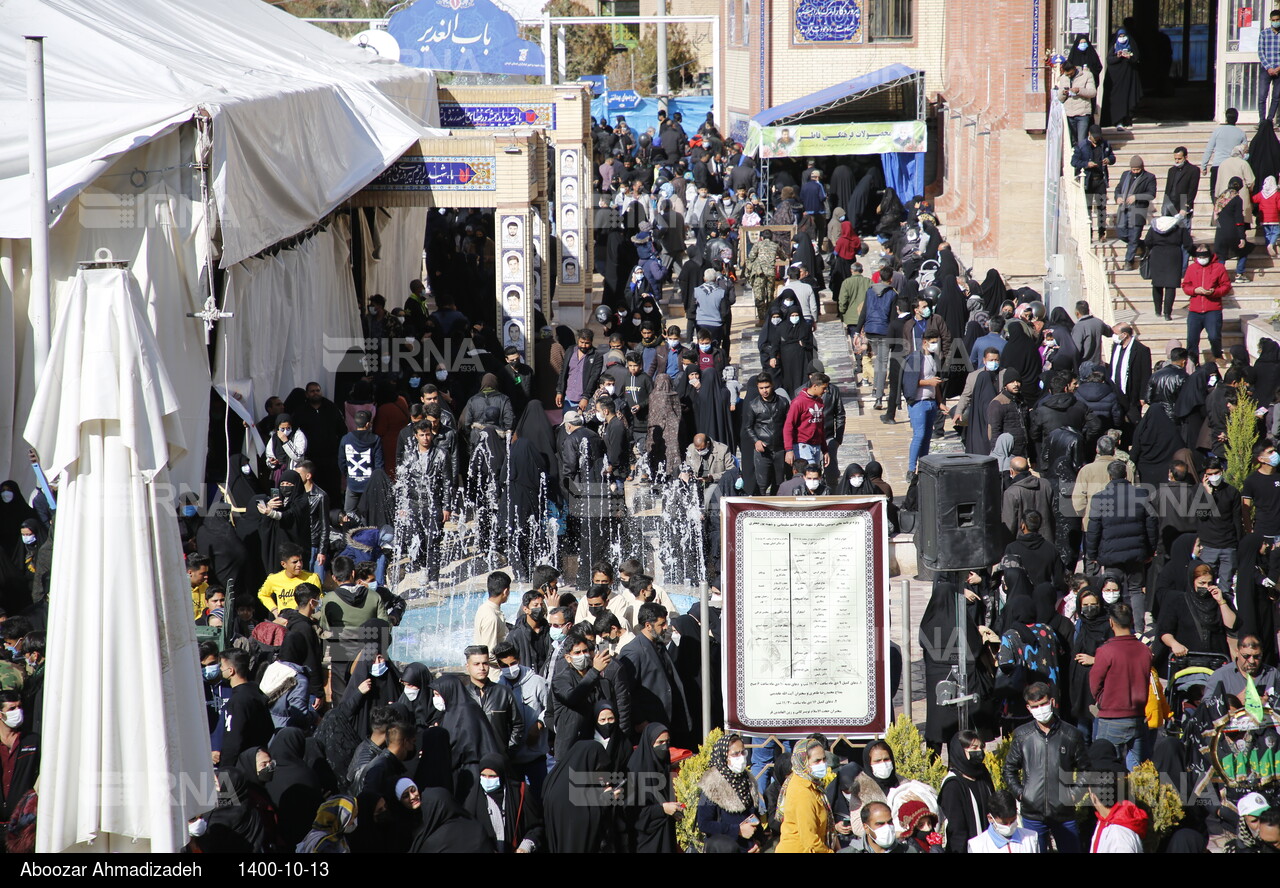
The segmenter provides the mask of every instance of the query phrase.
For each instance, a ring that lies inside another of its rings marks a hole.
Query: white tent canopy
[[[210,807],[210,749],[199,677],[199,660],[175,514],[161,499],[169,462],[185,449],[176,398],[137,283],[124,268],[86,270],[75,279],[57,328],[25,434],[47,457],[50,472],[64,472],[49,594],[50,610],[37,849],[43,853],[71,850],[177,852],[184,846],[186,820]],[[110,578],[110,594],[85,577]]]
[[[239,266],[274,244],[313,228],[424,135],[440,135],[434,74],[378,58],[261,0],[26,0],[0,4],[0,121],[0,232],[0,377],[11,381],[0,389],[0,475],[30,486],[23,427],[36,384],[28,316],[30,275],[24,34],[44,36],[49,167],[51,300],[55,324],[80,261],[92,259],[100,247],[131,265],[179,400],[181,423],[191,451],[170,467],[176,494],[202,486],[211,383],[202,325],[185,317],[207,298],[206,259],[218,250],[246,322],[275,313],[262,303],[285,293],[299,306],[303,281],[267,277]],[[359,327],[350,274],[324,288],[326,303],[308,299],[318,323],[304,325],[287,345],[307,355],[295,371],[253,381],[262,398],[319,369],[325,334],[350,337]],[[351,249],[333,236],[321,238],[331,255],[301,245],[318,269],[332,269]],[[208,227],[197,160],[207,160],[212,213]],[[284,340],[282,329],[253,331],[278,346]],[[208,142],[197,132],[196,119],[210,121]],[[313,377],[331,383],[331,372]]]
[[[439,123],[434,74],[381,59],[259,0],[29,0],[0,5],[0,118],[13,124],[26,119],[24,34],[45,36],[50,202],[56,214],[115,157],[162,134],[200,112],[213,118],[213,187],[224,234],[224,268],[310,226],[385,169],[427,128]],[[0,128],[0,237],[29,237],[26,130],[20,124]]]

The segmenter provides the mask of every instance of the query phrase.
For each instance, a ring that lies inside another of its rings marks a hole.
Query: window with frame
[[[751,0],[742,0],[741,31],[741,45],[746,46],[750,46],[751,42],[751,30],[753,26],[751,15]],[[736,0],[731,0],[731,2],[736,2]]]
[[[868,30],[869,38],[873,41],[908,41],[913,39],[913,0],[869,0]]]
[[[731,0],[728,4],[728,41],[729,45],[737,45],[740,41],[739,35],[740,27],[739,23],[738,6],[736,0]]]

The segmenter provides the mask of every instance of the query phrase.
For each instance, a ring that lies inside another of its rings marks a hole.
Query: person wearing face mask
[[[555,758],[560,761],[579,740],[589,739],[595,719],[594,706],[604,695],[602,689],[604,672],[610,667],[614,659],[608,650],[594,648],[593,644],[575,632],[570,632],[562,645],[564,665],[553,669],[551,687],[554,711]]]
[[[1222,299],[1233,289],[1227,268],[1213,253],[1208,245],[1200,245],[1194,251],[1194,262],[1188,265],[1182,280],[1182,291],[1191,298],[1188,306],[1187,339],[1189,355],[1198,363],[1200,358],[1200,331],[1207,331],[1212,351],[1217,358],[1222,356],[1221,332],[1223,306]]]
[[[648,722],[658,722],[669,726],[676,745],[686,748],[696,746],[696,738],[690,737],[691,720],[683,686],[675,670],[675,664],[669,649],[672,631],[668,623],[668,609],[660,604],[647,602],[637,608],[635,624],[638,630],[634,639],[620,651],[619,657],[630,667],[632,677],[631,722],[638,727]]]
[[[549,658],[551,645],[545,594],[538,590],[529,590],[524,593],[521,599],[520,614],[510,632],[505,636],[505,640],[513,644],[518,652],[518,660],[535,673],[541,673]],[[492,649],[495,664],[500,661],[497,652],[499,640]]]
[[[570,351],[565,355],[556,389],[555,408],[586,410],[586,397],[596,390],[600,375],[603,371],[603,355],[593,347],[594,333],[590,328],[582,328],[577,335],[577,348]]]
[[[231,686],[231,694],[223,710],[223,728],[221,749],[213,753],[214,765],[224,761],[229,765],[234,764],[244,749],[268,745],[275,729],[266,697],[252,679],[249,654],[239,649],[229,649],[218,654],[221,677]]]
[[[24,609],[32,602],[39,603],[45,599],[51,577],[53,545],[37,519],[33,517],[22,521],[12,539],[13,547],[7,563],[0,571],[0,590],[7,605],[15,610]]]
[[[1271,10],[1268,26],[1260,28],[1257,45],[1258,58],[1260,63],[1258,104],[1259,110],[1259,120],[1273,120],[1280,109],[1280,10]]]
[[[340,554],[333,559],[331,566],[335,587],[324,593],[319,604],[318,617],[331,664],[331,692],[335,700],[341,699],[346,687],[346,673],[358,650],[360,627],[370,620],[387,620],[387,614],[384,600],[365,585],[355,580],[355,562],[349,557]]]
[[[944,851],[952,853],[966,853],[972,840],[981,834],[988,822],[989,804],[995,790],[990,772],[986,767],[984,745],[980,737],[974,731],[962,730],[949,740],[948,771],[938,792],[938,807],[941,819],[941,828],[945,833]]]
[[[697,827],[705,837],[723,836],[733,840],[741,851],[748,852],[754,847],[759,847],[765,836],[760,823],[763,800],[748,768],[749,759],[742,736],[736,733],[726,733],[721,736],[712,748],[710,765],[698,784],[701,791],[697,812]]]
[[[729,295],[722,283],[718,272],[713,268],[707,268],[703,274],[703,283],[696,288],[693,295],[694,301],[694,312],[687,322],[687,332],[691,335],[696,324],[700,336],[703,331],[709,334],[709,340],[713,346],[725,339],[731,323],[731,310],[729,302]]]
[[[1136,253],[1148,215],[1150,203],[1154,200],[1157,186],[1155,175],[1146,170],[1141,156],[1135,155],[1130,160],[1129,167],[1121,176],[1114,194],[1117,202],[1116,225],[1117,237],[1126,242],[1125,264],[1132,269]]]
[[[1095,124],[1088,128],[1087,137],[1077,144],[1070,162],[1078,179],[1082,179],[1088,210],[1088,218],[1096,228],[1098,241],[1104,239],[1106,234],[1107,198],[1110,166],[1117,160],[1109,142],[1103,138],[1102,128]],[[989,310],[995,299],[1003,298],[1003,284],[1000,291],[989,294],[984,282],[985,304]]]
[[[1018,826],[1018,806],[1016,797],[1009,790],[1000,790],[993,793],[988,801],[987,828],[968,842],[967,851],[971,854],[1012,853],[1037,853],[1041,850],[1038,835],[1031,830]]]
[[[1133,111],[1143,97],[1143,89],[1140,78],[1138,54],[1124,27],[1117,29],[1112,50],[1107,59],[1103,88],[1103,95],[1100,122],[1104,128],[1113,126],[1122,131],[1131,127],[1133,122]]]
[[[1152,371],[1151,349],[1137,339],[1135,328],[1127,322],[1114,326],[1113,345],[1108,363],[1110,368],[1110,378],[1116,390],[1118,403],[1125,415],[1130,428],[1140,420],[1145,397]]]
[[[881,802],[871,802],[860,809],[858,819],[860,835],[839,853],[867,853],[874,854],[897,853],[919,853],[920,849],[916,843],[899,839],[892,812],[888,804]]]
[[[528,782],[534,798],[540,799],[547,772],[550,734],[549,727],[551,719],[547,712],[550,692],[548,682],[532,669],[524,665],[520,653],[515,644],[509,640],[498,645],[493,651],[501,670],[500,684],[510,689],[525,729],[524,737],[511,754],[512,770]]]
[[[1095,581],[1084,581],[1076,595],[1076,608],[1077,618],[1071,645],[1071,659],[1068,666],[1068,698],[1071,702],[1075,722],[1082,732],[1092,733],[1093,714],[1092,709],[1096,703],[1089,685],[1089,676],[1095,662],[1097,651],[1113,635],[1107,612],[1109,605],[1104,605],[1101,591],[1094,588]],[[1113,587],[1114,603],[1119,602],[1119,585]]]
[[[942,357],[941,342],[936,331],[926,329],[917,349],[909,354],[903,364],[902,388],[909,407],[912,435],[909,449],[908,480],[915,474],[919,457],[928,455],[933,434],[935,415],[939,408],[942,380]]]
[[[857,776],[848,803],[852,836],[857,840],[866,837],[864,818],[860,816],[867,806],[878,803],[886,805],[890,792],[899,785],[899,779],[895,769],[893,752],[885,740],[874,740],[863,749],[861,770]]]
[[[677,817],[684,811],[684,805],[676,801],[672,784],[670,756],[671,736],[665,725],[651,721],[643,730],[638,743],[628,762],[628,804],[624,816],[627,829],[627,849],[632,853],[675,853],[678,849],[675,826]]]
[[[919,853],[942,853],[944,839],[937,829],[939,821],[936,794],[932,787],[919,781],[906,781],[890,793],[889,804],[898,842]]]
[[[511,777],[507,761],[501,755],[488,755],[480,760],[480,782],[484,810],[477,812],[477,819],[489,838],[496,853],[533,853],[545,842],[540,809],[532,792],[523,781]]]
[[[7,689],[0,692],[0,757],[4,762],[4,773],[0,783],[0,823],[9,823],[13,809],[22,796],[34,788],[39,776],[41,752],[40,736],[31,729],[24,711],[20,691]]]
[[[733,456],[726,444],[714,441],[705,434],[698,433],[695,437],[685,453],[685,462],[692,470],[693,476],[702,482],[708,489],[717,484],[726,471],[735,466]]]
[[[1212,567],[1194,561],[1186,573],[1187,577],[1182,596],[1168,596],[1163,606],[1156,630],[1158,638],[1169,650],[1173,657],[1185,657],[1190,651],[1229,655],[1226,630],[1236,628],[1237,614],[1214,580]]]
[[[19,537],[22,525],[28,520],[36,520],[36,513],[26,502],[17,483],[11,479],[0,483],[0,541],[5,541],[5,545]]]
[[[1016,728],[1003,768],[1005,784],[1021,805],[1021,815],[1024,827],[1038,836],[1040,849],[1046,849],[1051,834],[1059,853],[1079,853],[1081,849],[1075,819],[1073,775],[1087,768],[1084,739],[1076,728],[1057,717],[1057,704],[1048,685],[1042,682],[1033,682],[1027,686],[1022,695],[1033,720]]]
[[[777,815],[781,820],[780,838],[775,853],[833,853],[838,847],[837,834],[829,803],[823,789],[828,774],[827,751],[820,741],[811,738],[796,742],[791,758],[791,773],[782,786],[777,803]]]
[[[1177,289],[1183,283],[1185,258],[1194,248],[1188,224],[1183,223],[1184,216],[1167,213],[1153,220],[1143,242],[1147,252],[1153,302],[1156,314],[1170,320]],[[1195,169],[1184,161],[1184,168]]]
[[[1086,138],[1088,127],[1092,122],[1093,100],[1098,92],[1094,75],[1087,67],[1078,66],[1068,59],[1061,67],[1055,82],[1055,88],[1058,100],[1062,102],[1067,118],[1068,132],[1072,149]]]
[[[1234,175],[1228,179],[1226,190],[1215,198],[1214,204],[1216,224],[1213,246],[1214,251],[1223,263],[1230,258],[1237,259],[1232,283],[1244,283],[1248,280],[1244,275],[1247,259],[1254,246],[1250,241],[1251,214],[1246,211],[1245,201],[1249,199],[1249,192],[1242,177]],[[1253,207],[1251,201],[1247,207]]]
[[[362,625],[357,636],[360,640],[341,703],[350,708],[350,717],[356,734],[362,738],[370,735],[373,709],[381,705],[395,704],[403,694],[400,670],[387,657],[385,652],[390,643],[390,626],[384,621],[374,619]]]

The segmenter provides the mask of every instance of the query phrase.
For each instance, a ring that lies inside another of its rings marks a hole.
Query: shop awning
[[[890,100],[889,106],[900,111],[899,120],[924,120],[924,73],[903,64],[893,64],[837,85],[832,86],[762,111],[751,119],[760,126],[775,126],[800,122],[818,122],[836,109],[855,110],[848,107],[878,95]],[[874,119],[881,120],[892,119],[884,113],[885,103],[876,102]],[[833,123],[838,116],[831,116]]]

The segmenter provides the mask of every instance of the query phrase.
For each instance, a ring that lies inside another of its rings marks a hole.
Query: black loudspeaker
[[[915,539],[921,565],[933,571],[956,571],[988,567],[1000,561],[1003,553],[1003,535],[1001,521],[1002,492],[997,462],[994,457],[955,453],[951,454],[931,454],[919,459],[917,487],[919,510]]]

